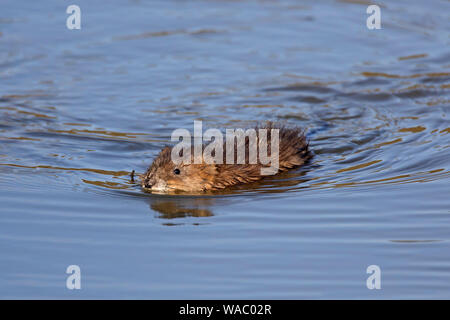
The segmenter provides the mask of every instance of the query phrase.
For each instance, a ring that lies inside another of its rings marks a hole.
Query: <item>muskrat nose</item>
[[[151,180],[147,177],[147,178],[142,179],[142,187],[147,188],[151,188],[152,186]]]

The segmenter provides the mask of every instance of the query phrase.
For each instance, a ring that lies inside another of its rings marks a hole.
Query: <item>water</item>
[[[107,2],[78,0],[82,13],[82,30],[67,30],[65,9],[70,3],[52,1],[29,2],[3,1],[0,16],[0,297],[5,298],[386,298],[450,298],[449,123],[447,116],[450,98],[449,4],[445,1],[413,1],[381,2],[382,30],[367,30],[365,1],[150,1],[121,1]],[[253,126],[258,121],[273,120],[306,127],[315,158],[308,166],[262,183],[223,194],[199,196],[170,196],[145,194],[128,179],[131,171],[143,172],[162,147],[170,142],[170,133],[177,128],[193,129],[193,120],[203,120],[204,126],[220,128]],[[81,266],[82,290],[67,290],[65,269],[72,264]],[[367,266],[378,265],[381,270],[381,290],[367,290]]]

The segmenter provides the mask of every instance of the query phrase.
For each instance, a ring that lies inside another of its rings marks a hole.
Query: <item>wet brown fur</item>
[[[246,136],[246,144],[245,148],[246,154],[245,164],[186,164],[175,165],[171,159],[172,147],[165,147],[159,154],[152,164],[144,174],[140,176],[142,187],[146,189],[152,189],[168,191],[173,191],[177,190],[191,192],[196,192],[225,189],[236,185],[254,182],[260,180],[266,176],[261,174],[262,163],[248,164],[249,139]],[[279,129],[279,169],[277,174],[302,165],[312,157],[303,130],[297,127],[291,128],[281,126],[277,126],[272,123],[268,123],[267,125],[255,128],[257,133],[259,128],[270,129]],[[270,156],[270,130],[268,130],[267,144]],[[224,157],[226,153],[226,143],[223,144]],[[174,174],[174,169],[179,169],[181,174]],[[235,163],[237,155],[236,151],[237,147],[235,142]]]

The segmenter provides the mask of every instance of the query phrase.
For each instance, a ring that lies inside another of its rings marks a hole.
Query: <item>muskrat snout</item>
[[[142,182],[142,187],[147,188],[149,188],[149,190],[152,186],[152,184],[149,179],[144,179]]]
[[[153,186],[149,183],[145,183],[144,185],[143,183],[143,187],[146,188],[150,188]]]

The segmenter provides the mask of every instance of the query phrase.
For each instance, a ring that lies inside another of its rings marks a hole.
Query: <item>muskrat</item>
[[[161,192],[181,191],[188,192],[200,192],[220,190],[241,184],[250,183],[263,179],[266,176],[261,174],[261,168],[268,167],[260,163],[252,164],[249,161],[249,144],[250,138],[245,135],[245,164],[239,164],[235,161],[234,164],[214,163],[206,163],[203,159],[199,162],[183,163],[175,164],[171,157],[173,148],[168,146],[162,149],[151,165],[143,175],[140,175],[141,185],[145,190]],[[256,137],[258,145],[261,141],[258,129],[277,129],[279,134],[278,153],[278,167],[274,175],[301,166],[307,162],[312,156],[303,130],[297,127],[293,127],[277,126],[270,122],[264,126],[256,127],[257,132]],[[270,150],[271,134],[272,131],[268,130],[267,141]],[[235,160],[237,156],[237,143],[233,140],[235,152],[234,153]],[[226,150],[226,144],[223,142],[223,150]],[[203,145],[201,150],[204,150],[207,145]]]

